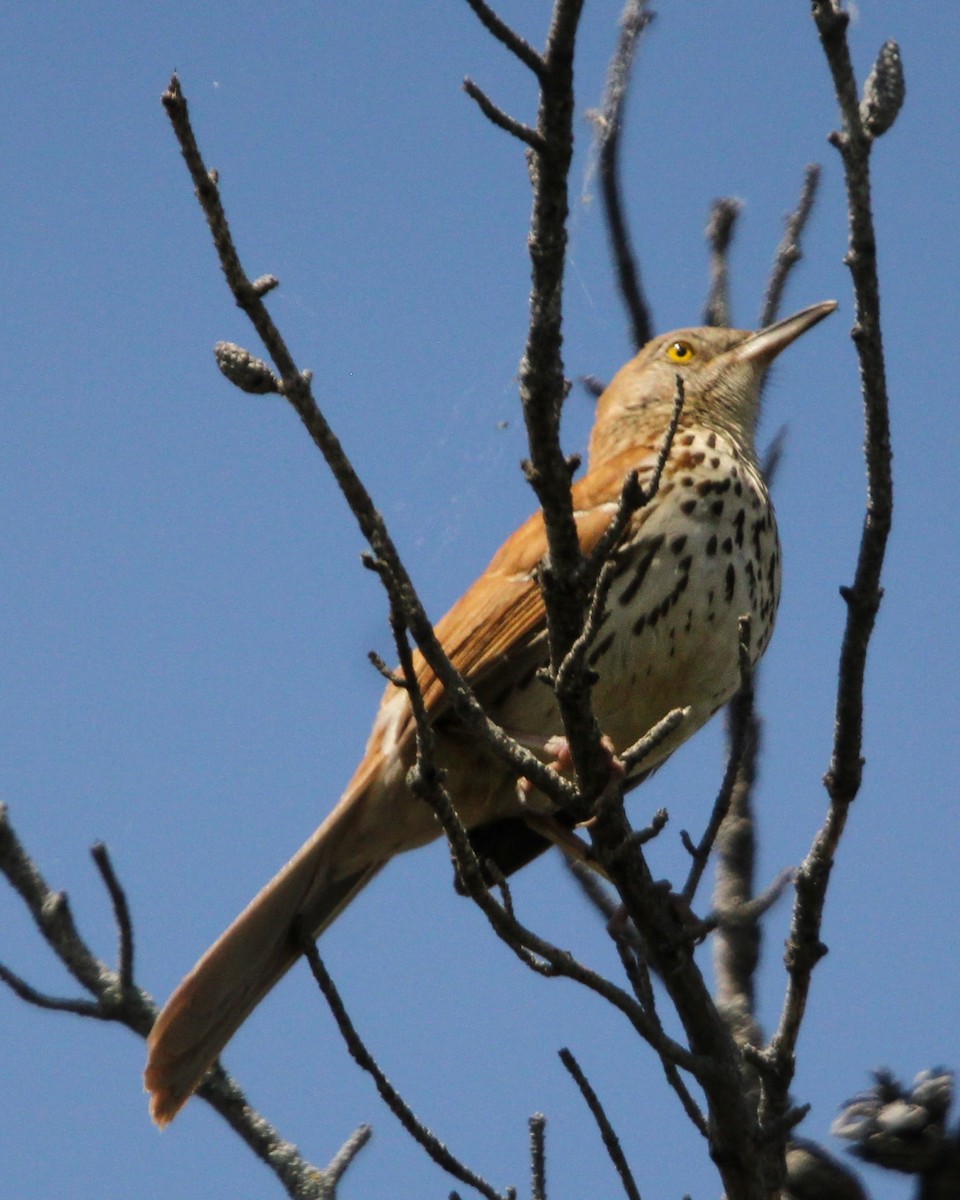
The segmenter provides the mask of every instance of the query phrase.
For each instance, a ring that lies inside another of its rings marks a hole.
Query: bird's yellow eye
[[[695,351],[692,345],[688,342],[684,340],[676,340],[668,345],[666,352],[669,359],[675,363],[680,364],[685,364],[691,361],[695,355]]]

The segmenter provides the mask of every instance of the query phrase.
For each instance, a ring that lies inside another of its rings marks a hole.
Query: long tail
[[[155,1123],[164,1128],[193,1093],[206,1072],[247,1016],[293,965],[301,953],[293,935],[296,926],[318,936],[400,847],[377,845],[377,839],[368,836],[372,804],[377,805],[368,779],[356,778],[339,805],[283,869],[264,888],[184,978],[160,1014],[148,1039],[148,1059],[144,1077],[146,1089],[152,1093],[150,1111]]]

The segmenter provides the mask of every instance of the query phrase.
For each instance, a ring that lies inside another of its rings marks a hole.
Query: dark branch
[[[624,770],[628,775],[637,767],[642,766],[644,760],[656,749],[683,723],[690,711],[689,707],[671,709],[657,724],[623,752],[620,757]]]
[[[759,722],[752,704],[741,707],[737,701],[727,712],[727,732],[730,762],[736,762],[736,772],[729,807],[716,838],[716,879],[714,891],[714,908],[720,919],[713,951],[718,1006],[727,1013],[736,1013],[739,1022],[749,1022],[754,1015],[754,976],[759,962],[761,931],[758,921],[744,922],[735,918],[754,898],[755,882],[756,833],[752,797],[759,747]],[[742,737],[742,751],[737,753],[737,744]]]
[[[658,1022],[652,1022],[642,1008],[622,989],[576,960],[570,952],[557,947],[524,926],[508,908],[499,904],[489,892],[482,870],[466,831],[449,798],[435,775],[420,774],[415,767],[408,776],[409,785],[435,810],[447,837],[464,890],[481,908],[495,932],[526,965],[541,975],[566,977],[595,992],[624,1014],[638,1032],[661,1057],[692,1073],[699,1079],[704,1072],[711,1073],[709,1060],[697,1058],[664,1034]]]
[[[132,923],[125,892],[115,872],[106,845],[99,842],[91,848],[91,854],[107,889],[111,899],[119,940],[117,973],[122,991],[126,991],[133,986],[134,961],[134,945]]]
[[[465,78],[462,86],[467,95],[473,99],[486,117],[494,124],[520,140],[533,149],[538,151],[543,149],[543,143],[536,130],[509,115],[492,101],[470,78]]]
[[[753,675],[749,655],[750,633],[750,619],[744,616],[740,621],[740,689],[729,705],[730,735],[730,749],[723,781],[714,804],[710,819],[698,845],[692,851],[693,862],[681,895],[689,902],[693,900],[721,825],[728,811],[748,745],[753,705]]]
[[[867,470],[867,504],[853,586],[842,591],[847,604],[847,619],[841,648],[833,752],[824,782],[831,800],[828,815],[796,877],[796,898],[786,957],[788,984],[779,1025],[765,1057],[771,1068],[767,1077],[762,1117],[764,1124],[786,1112],[798,1038],[815,965],[826,952],[820,938],[823,909],[835,854],[862,777],[863,684],[867,651],[881,597],[880,579],[892,517],[893,495],[888,403],[880,319],[875,235],[872,214],[869,158],[873,140],[863,125],[846,33],[850,17],[830,0],[814,0],[812,12],[833,79],[843,130],[830,136],[843,161],[848,204],[849,246],[845,259],[853,279],[855,319],[852,335],[859,358],[865,417],[865,454]]]
[[[656,462],[645,488],[641,486],[636,472],[632,472],[624,479],[617,510],[609,525],[593,549],[587,561],[587,577],[594,589],[599,588],[599,576],[625,533],[633,516],[638,510],[651,502],[659,489],[663,471],[670,453],[685,403],[685,387],[683,379],[678,375],[676,379],[676,392],[671,420],[661,443]]]
[[[600,1131],[608,1156],[619,1174],[624,1191],[629,1200],[642,1200],[619,1140],[602,1105],[576,1059],[569,1049],[565,1048],[559,1051],[560,1059],[576,1083]]]
[[[57,958],[93,996],[93,1000],[52,997],[37,990],[5,966],[0,966],[0,979],[25,1001],[41,1008],[121,1024],[146,1039],[159,1011],[150,997],[133,982],[132,926],[122,886],[114,871],[105,847],[94,847],[93,855],[112,901],[120,939],[120,970],[113,972],[92,951],[75,929],[64,895],[51,889],[14,833],[5,808],[0,805],[0,872],[9,880],[35,918],[41,933]],[[197,1092],[219,1113],[278,1178],[292,1200],[330,1200],[331,1193],[326,1174],[308,1161],[251,1107],[238,1086],[218,1064],[206,1077]],[[122,975],[128,969],[132,976],[125,983]]]
[[[736,222],[742,207],[741,202],[733,198],[721,198],[714,201],[706,229],[706,235],[710,248],[710,289],[703,313],[704,324],[711,326],[732,326],[729,296],[729,250],[732,243]]]
[[[176,75],[163,99],[206,217],[227,282],[237,302],[252,323],[280,375],[282,393],[291,404],[323,456],[373,552],[374,565],[383,580],[393,607],[403,613],[404,622],[429,664],[443,684],[455,713],[481,744],[561,806],[577,805],[579,797],[575,787],[506,735],[485,713],[442,649],[381,516],[313,397],[309,373],[300,371],[259,294],[246,277],[234,245],[216,182],[205,166],[191,126],[187,104]]]
[[[36,989],[4,965],[0,963],[0,979],[22,1000],[36,1007],[52,1011],[61,1011],[101,1020],[108,1020],[112,1019],[96,1001],[52,996]]]
[[[372,1127],[365,1124],[358,1127],[328,1164],[325,1173],[331,1189],[331,1200],[337,1185],[359,1153],[372,1137]]]
[[[547,1196],[546,1183],[546,1168],[545,1139],[546,1119],[543,1114],[537,1113],[530,1118],[529,1123],[531,1162],[531,1194],[532,1200],[546,1200]]]
[[[320,956],[309,930],[300,930],[299,945],[309,964],[314,977],[328,1005],[351,1055],[360,1067],[372,1077],[381,1097],[406,1130],[423,1148],[435,1163],[455,1178],[475,1189],[489,1200],[504,1200],[503,1193],[498,1192],[485,1180],[467,1167],[428,1129],[422,1124],[386,1077],[355,1029],[341,998]]]
[[[649,307],[644,295],[636,255],[633,249],[624,207],[620,174],[620,150],[625,108],[631,72],[640,35],[654,17],[647,9],[646,0],[628,0],[621,16],[619,41],[608,70],[606,92],[600,109],[589,114],[594,124],[605,218],[621,296],[628,313],[634,347],[638,350],[650,340],[653,334]]]
[[[790,273],[802,257],[801,237],[811,214],[817,193],[821,176],[821,167],[817,164],[810,164],[806,169],[800,196],[796,207],[786,220],[784,235],[777,248],[759,320],[758,328],[764,328],[775,321],[779,314],[783,296]]]
[[[590,829],[595,855],[622,898],[625,912],[642,936],[646,955],[669,995],[697,1061],[707,1060],[711,1066],[706,1075],[697,1071],[697,1079],[707,1096],[710,1110],[709,1133],[712,1153],[728,1193],[744,1200],[764,1200],[768,1193],[763,1181],[758,1151],[761,1133],[755,1108],[743,1092],[740,1053],[710,995],[706,983],[693,957],[689,935],[678,918],[675,903],[655,881],[639,849],[630,855],[623,851],[632,836],[622,805],[598,802],[595,820]],[[647,1013],[647,1019],[659,1023]]]
[[[858,792],[862,771],[862,692],[867,650],[881,596],[880,578],[892,516],[893,494],[888,401],[883,350],[869,162],[873,141],[863,128],[843,17],[831,4],[816,2],[812,9],[832,74],[843,121],[843,131],[830,136],[843,161],[849,208],[849,247],[845,259],[854,284],[855,320],[852,335],[859,358],[865,414],[865,452],[868,480],[866,513],[853,585],[846,594],[848,616],[841,653],[834,750],[826,781],[832,800],[849,803]]]
[[[484,0],[466,0],[469,5],[486,29],[537,76],[541,77],[545,67],[542,57],[533,47],[502,20]]]

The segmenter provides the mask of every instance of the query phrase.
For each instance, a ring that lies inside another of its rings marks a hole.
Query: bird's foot
[[[544,737],[528,734],[518,735],[513,731],[507,730],[509,734],[526,747],[547,758],[546,766],[560,774],[570,774],[574,765],[573,756],[567,738],[561,734]],[[625,773],[616,754],[615,745],[608,736],[602,735],[600,745],[607,758],[612,779],[619,783]],[[522,777],[517,781],[518,799],[526,806],[530,804],[531,797],[535,791],[535,786],[528,778]],[[586,821],[581,827],[588,827],[590,822]]]
[[[524,814],[524,821],[528,827],[561,849],[569,858],[582,863],[605,878],[609,878],[597,860],[592,847],[580,838],[566,825],[556,817],[548,813],[543,813],[528,809]]]

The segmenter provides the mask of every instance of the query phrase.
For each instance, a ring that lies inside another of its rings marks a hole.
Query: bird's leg
[[[527,810],[523,816],[525,824],[534,831],[555,845],[570,858],[582,863],[609,881],[607,873],[598,863],[591,846],[578,837],[573,831],[551,814]]]
[[[567,738],[561,734],[546,736],[519,732],[511,729],[505,729],[509,736],[526,748],[545,757],[550,768],[561,774],[569,774],[573,767],[573,759]],[[604,734],[601,738],[601,747],[608,757],[612,773],[622,777],[622,771],[617,770],[616,751],[612,740]],[[518,781],[518,791],[523,799],[527,799],[535,787],[525,778],[521,777]]]
[[[561,735],[543,736],[509,729],[504,731],[520,744],[546,760],[546,765],[561,774],[569,772],[573,764],[572,758],[566,738]],[[516,787],[518,799],[526,814],[533,812],[541,813],[549,810],[549,802],[536,790],[535,786],[528,778],[520,776],[517,781]]]
[[[597,862],[593,849],[552,813],[536,806],[536,788],[527,778],[521,777],[517,782],[517,794],[523,809],[524,822],[533,830],[557,846],[569,857],[584,864],[605,878],[607,874]],[[548,758],[547,766],[561,774],[569,774],[573,767],[573,760],[567,738],[563,735],[541,736],[507,731],[518,741]],[[614,745],[605,735],[600,743],[609,758],[612,776],[616,771],[617,763]],[[594,819],[577,824],[576,828],[588,828]]]

